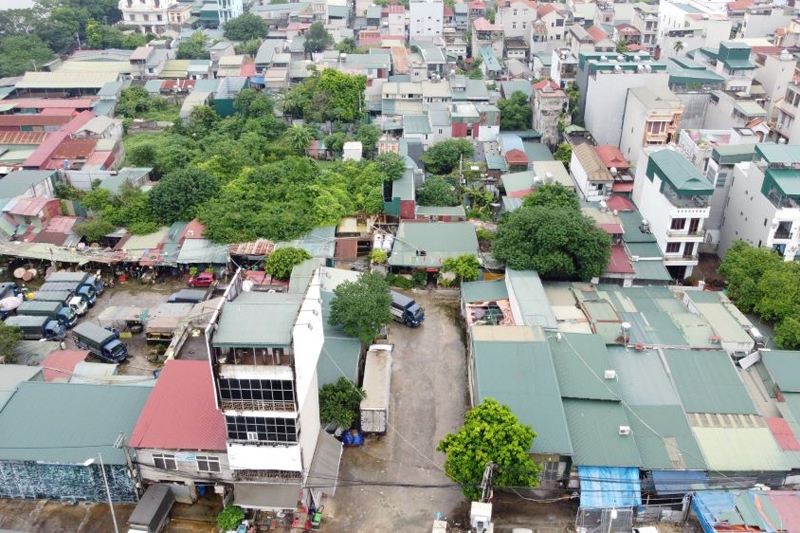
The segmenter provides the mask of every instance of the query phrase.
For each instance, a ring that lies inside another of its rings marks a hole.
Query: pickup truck
[[[62,339],[66,332],[66,328],[56,320],[46,316],[33,316],[17,315],[8,318],[4,323],[8,326],[12,326],[21,329],[25,340]]]
[[[75,327],[73,331],[73,340],[78,347],[89,351],[94,355],[107,362],[114,363],[122,363],[128,356],[127,346],[123,343],[119,341],[115,332],[89,322],[84,322]]]
[[[396,291],[391,291],[392,301],[390,311],[396,321],[406,324],[407,326],[414,327],[421,325],[425,317],[423,308],[416,303],[414,299]]]
[[[70,308],[59,302],[37,301],[33,300],[24,302],[17,308],[17,313],[21,315],[34,316],[45,316],[57,320],[66,328],[72,328],[77,322],[77,314]]]

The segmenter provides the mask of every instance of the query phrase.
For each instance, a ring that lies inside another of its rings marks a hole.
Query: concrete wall
[[[145,450],[136,450],[135,456],[143,481],[154,483],[178,483],[184,485],[188,488],[191,499],[182,503],[192,503],[196,496],[196,484],[212,484],[218,481],[232,481],[232,475],[228,463],[227,453],[223,451],[211,452],[177,452],[173,450],[159,450],[147,449]],[[175,454],[177,470],[171,471],[156,469],[152,457],[154,453]],[[216,457],[220,461],[220,472],[216,473],[199,471],[197,467],[196,455]]]
[[[721,225],[719,255],[723,257],[726,250],[738,239],[746,240],[755,246],[762,246],[766,244],[770,227],[770,222],[775,214],[776,209],[768,199],[762,195],[760,191],[763,181],[763,173],[750,162],[737,164],[734,168],[734,175]],[[767,226],[763,223],[765,218],[768,219]]]
[[[706,92],[691,92],[683,93],[675,92],[681,101],[684,107],[681,119],[681,129],[700,129],[704,127],[709,100],[709,94]]]

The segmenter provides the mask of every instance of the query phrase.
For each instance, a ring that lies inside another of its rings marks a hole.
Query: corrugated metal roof
[[[509,290],[509,294],[513,300],[512,305],[512,310],[515,320],[521,325],[538,326],[550,329],[556,329],[558,324],[540,278],[535,271],[518,271],[506,268],[506,283]],[[517,316],[517,308],[521,315]]]
[[[35,461],[72,464],[80,464],[100,452],[106,465],[126,465],[124,450],[112,446],[122,431],[129,436],[152,389],[148,387],[123,387],[112,385],[91,385],[68,383],[25,382],[20,384],[18,391],[0,412],[0,460],[15,461]]]
[[[573,464],[579,466],[583,465],[600,466],[621,466],[638,467],[643,464],[636,443],[636,435],[632,432],[628,435],[619,435],[619,426],[630,426],[625,410],[619,402],[590,400],[564,399],[563,403],[568,424],[570,436],[574,451]]]
[[[794,351],[768,350],[761,351],[761,358],[764,365],[769,373],[770,377],[778,386],[782,392],[800,393],[800,352]]]
[[[791,468],[768,427],[748,428],[703,428],[693,427],[693,432],[707,463],[709,470],[735,472],[762,471],[787,471]]]
[[[416,214],[424,216],[446,216],[465,217],[466,214],[463,206],[416,206]]]
[[[96,72],[89,69],[87,64],[87,71],[70,71],[66,70],[53,72],[26,72],[22,80],[16,84],[17,89],[100,89],[107,83],[118,80],[119,72]]]
[[[486,281],[464,282],[461,287],[461,297],[463,301],[469,303],[473,302],[501,300],[508,299],[508,294],[505,282],[504,280],[494,280],[492,281]]]
[[[640,352],[631,351],[622,346],[609,346],[607,350],[612,367],[617,373],[620,392],[621,397],[630,405],[643,406],[680,406],[680,400],[674,387],[657,351],[651,350]]]
[[[218,347],[289,346],[292,341],[292,327],[299,311],[304,296],[299,294],[250,292],[244,292],[233,301],[226,304],[223,308],[219,322],[219,327],[212,341],[213,345]]]
[[[22,170],[10,173],[0,180],[0,198],[14,198],[22,195],[30,188],[46,180],[51,179],[54,173],[53,171],[27,170]]]
[[[193,238],[195,239],[187,239],[182,245],[176,261],[179,264],[226,264],[228,260],[228,250],[227,246],[214,243],[210,240]]]
[[[615,370],[608,353],[604,339],[599,335],[592,335],[569,333],[562,333],[560,341],[555,337],[550,337],[549,342],[552,353],[562,397],[569,398],[599,400],[618,400],[620,396],[620,388],[618,379],[605,379],[605,370]]]
[[[308,233],[292,241],[281,242],[275,243],[275,250],[287,247],[301,248],[308,252],[312,257],[319,258],[331,258],[334,256],[335,244],[335,236],[336,226],[327,226],[313,229]]]
[[[706,463],[680,405],[649,405],[631,407],[633,414],[629,413],[628,417],[642,461],[643,469],[681,470],[686,469],[706,469]]]
[[[662,281],[667,282],[672,280],[673,278],[664,265],[662,261],[638,261],[632,263],[635,271],[635,280],[644,281]]]
[[[536,342],[481,341],[473,343],[477,392],[476,403],[488,398],[494,398],[510,407],[521,423],[530,425],[537,434],[530,452],[535,453],[555,453],[568,456],[573,452],[548,343],[542,341]],[[526,327],[522,326],[487,326],[504,329]]]
[[[51,353],[42,361],[43,375],[44,380],[48,382],[57,381],[67,382],[72,375],[77,364],[86,360],[91,352],[84,350],[60,350]]]
[[[467,222],[435,223],[425,224],[400,222],[389,261],[391,266],[405,266],[441,268],[445,259],[466,254],[478,255],[478,243],[474,226]],[[426,251],[426,256],[418,256],[416,251]]]
[[[705,351],[665,349],[664,354],[686,413],[709,413],[750,414],[757,415],[758,411],[752,401],[728,354],[723,351]]]
[[[0,411],[14,394],[20,383],[31,380],[35,378],[40,381],[43,378],[39,375],[42,370],[39,366],[31,366],[20,364],[6,364],[2,366],[2,372],[0,372]]]
[[[226,449],[226,441],[227,435],[224,417],[215,404],[215,395],[210,367],[206,361],[189,361],[173,360],[166,363],[150,396],[137,422],[130,439],[130,446],[136,448],[151,448],[177,450],[206,450],[221,451]]]

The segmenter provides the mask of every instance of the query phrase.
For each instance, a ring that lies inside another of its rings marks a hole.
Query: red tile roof
[[[538,6],[536,10],[538,18],[542,18],[552,12],[557,10],[555,6],[551,4],[545,4],[545,5]]]
[[[492,23],[485,18],[481,17],[473,20],[473,29],[476,31],[503,31],[503,27]]]
[[[622,35],[640,35],[641,32],[635,27],[630,24],[623,23],[615,26],[618,32]]]
[[[618,148],[609,144],[597,146],[595,150],[607,168],[627,169],[631,166]]]
[[[618,274],[635,274],[635,271],[625,250],[622,245],[613,245],[612,247],[611,256],[606,272]]]
[[[405,14],[405,9],[403,5],[397,4],[391,4],[386,7],[386,9],[387,13],[392,14]]]
[[[634,182],[623,182],[614,182],[612,185],[612,192],[628,193],[633,191],[634,186]]]
[[[532,193],[534,189],[521,189],[523,190],[514,191],[506,195],[510,198],[521,198],[526,196]]]
[[[611,235],[620,235],[624,233],[623,227],[617,223],[596,223],[595,226],[600,229]]]
[[[630,44],[626,47],[628,52],[634,52],[645,51],[649,50],[647,48],[641,45],[637,44]]]
[[[255,63],[250,62],[243,63],[241,68],[240,75],[248,77],[255,76],[256,72]]]
[[[20,114],[18,115],[0,115],[0,127],[12,127],[35,126],[43,127],[46,126],[61,126],[67,123],[71,120],[71,116],[54,116],[34,114]]]
[[[533,87],[536,90],[541,90],[549,85],[553,89],[560,89],[560,87],[557,83],[553,81],[548,79],[544,79],[534,84]]]
[[[174,450],[221,451],[226,449],[226,429],[223,414],[215,405],[215,395],[210,366],[207,361],[180,360],[171,360],[166,363],[130,437],[130,446],[136,448],[149,448]]]
[[[444,16],[447,17],[454,17],[454,10],[452,7],[445,5],[443,12]]]
[[[745,10],[753,4],[753,0],[737,0],[729,3],[725,5],[727,9],[729,11]]]
[[[616,195],[612,195],[605,201],[609,209],[619,211],[635,211],[637,210],[635,206],[628,198],[621,196]],[[611,186],[613,190],[613,188],[617,183]]]
[[[594,25],[586,30],[595,43],[607,38],[607,34],[598,26]]]
[[[41,364],[43,371],[43,377],[46,382],[51,382],[57,380],[68,380],[74,371],[75,366],[79,363],[85,361],[90,352],[81,350],[60,350],[52,352],[45,357]]]
[[[37,145],[42,143],[46,138],[48,134],[45,132],[31,132],[9,131],[7,132],[0,132],[0,145]]]
[[[505,158],[508,165],[517,166],[527,165],[529,161],[525,152],[515,148],[510,150],[505,154]]]
[[[27,197],[25,198],[20,198],[12,208],[8,210],[9,214],[22,216],[36,216],[51,202],[61,202],[56,199],[33,197]]]

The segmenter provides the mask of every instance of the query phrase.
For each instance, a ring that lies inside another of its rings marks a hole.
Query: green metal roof
[[[676,325],[668,313],[656,310],[644,311],[640,309],[638,312],[621,312],[621,318],[632,325],[630,337],[630,342],[643,344],[647,346],[688,346],[688,342]],[[637,309],[644,306],[637,305]]]
[[[513,80],[509,81],[504,81],[500,83],[501,90],[507,99],[515,92],[521,92],[531,99],[533,93],[532,86],[530,82],[519,80]]]
[[[672,276],[664,265],[662,261],[648,260],[650,261],[638,261],[632,263],[635,273],[634,280],[660,281],[670,281],[674,278]]]
[[[619,402],[590,400],[564,399],[563,403],[574,453],[573,462],[574,466],[614,466],[637,467],[643,466],[636,442],[636,434],[632,431],[630,435],[619,435],[620,426],[630,426],[625,410]]]
[[[42,373],[42,369],[38,366],[30,366],[23,364],[5,364],[2,368],[2,372],[0,372],[0,410],[14,394],[19,384],[24,381],[34,380],[39,381],[43,380]]]
[[[758,415],[758,411],[754,405],[741,379],[738,375],[728,354],[724,351],[665,349],[664,353],[685,411],[691,413],[748,414]]]
[[[791,467],[768,427],[745,428],[693,427],[692,431],[706,461],[709,470],[728,472],[774,471],[788,471]]]
[[[50,463],[80,464],[102,452],[105,464],[126,465],[124,450],[112,447],[121,431],[130,436],[152,388],[148,387],[63,383],[23,382],[0,413],[0,460],[11,461],[38,461]]]
[[[605,371],[614,369],[603,339],[600,335],[592,334],[562,333],[560,341],[555,337],[550,338],[550,347],[552,352],[560,389],[563,398],[569,398],[599,400],[618,400],[620,396],[620,389],[618,379],[604,379]]]
[[[765,194],[769,194],[769,185],[774,184],[784,196],[795,197],[800,196],[800,170],[792,169],[768,169],[765,178],[762,190]]]
[[[522,423],[530,425],[537,434],[531,453],[554,453],[569,455],[573,452],[548,343],[543,341],[535,342],[480,341],[473,343],[475,363],[475,379],[477,386],[477,402],[491,397],[509,406]]]
[[[524,150],[531,164],[537,161],[553,161],[554,158],[548,146],[538,142],[523,142]]]
[[[488,154],[485,157],[488,170],[498,170],[502,172],[507,170],[505,159],[502,155]]]
[[[772,379],[778,386],[782,392],[800,393],[800,352],[794,351],[766,350],[761,352],[762,361]]]
[[[18,196],[22,196],[28,189],[48,179],[52,181],[55,171],[44,170],[18,170],[10,173],[0,181],[0,198],[14,198]]]
[[[422,268],[441,268],[445,259],[466,254],[477,255],[479,248],[474,226],[468,222],[434,223],[427,224],[400,222],[389,261],[389,265]],[[425,251],[425,256],[417,255],[418,251]]]
[[[402,177],[392,183],[392,197],[399,198],[402,200],[414,200],[415,196],[414,179],[414,173],[413,168],[411,168],[407,165],[406,169]]]
[[[357,339],[343,336],[339,337],[329,336],[326,331],[325,339],[317,366],[318,386],[336,383],[343,373],[353,382],[357,382],[358,376],[358,362],[361,350],[361,342]]]
[[[642,233],[640,229],[643,218],[638,211],[620,211],[618,214],[624,230],[623,238],[626,244],[635,243],[655,243],[657,238],[651,233]]]
[[[756,64],[747,59],[727,59],[722,61],[726,67],[732,70],[753,70],[756,68]]]
[[[680,406],[680,400],[657,351],[651,350],[640,352],[631,351],[622,346],[609,346],[607,349],[612,368],[616,369],[621,398],[630,405],[645,406],[653,405],[660,406]]]
[[[535,171],[529,170],[528,171],[516,172],[501,175],[501,180],[503,187],[508,195],[532,189],[535,175]]]
[[[403,115],[403,128],[404,134],[430,134],[431,130],[429,121],[427,115]]]
[[[216,347],[253,347],[290,346],[292,341],[292,329],[303,299],[303,295],[284,293],[244,292],[233,301],[225,304],[222,310],[217,331],[211,343]]]
[[[734,108],[744,115],[749,118],[766,117],[768,113],[760,105],[753,101],[741,101],[735,103]]]
[[[501,71],[502,67],[499,61],[491,47],[487,46],[483,46],[479,48],[479,54],[483,61],[483,63],[488,71],[495,72]]]
[[[714,192],[714,188],[684,156],[676,151],[664,149],[650,154],[647,166],[647,177],[652,181],[656,175],[671,186],[674,191],[680,195],[709,195]]]
[[[711,157],[714,160],[723,165],[732,165],[738,163],[752,160],[755,149],[755,145],[745,144],[739,144],[737,145],[725,145],[717,146],[713,149]]]
[[[643,469],[674,469],[678,470],[689,469],[706,470],[706,464],[701,451],[682,410],[679,405],[632,406],[628,417],[642,461]]]
[[[465,282],[461,284],[461,297],[463,301],[468,303],[485,301],[504,300],[509,298],[505,280]]]
[[[653,242],[626,242],[625,246],[632,256],[637,256],[641,258],[662,258],[663,256],[660,248],[656,242],[652,241]],[[641,261],[645,263],[650,261]]]
[[[506,273],[507,280],[511,287],[510,295],[514,302],[514,306],[519,312],[524,323],[530,326],[538,326],[550,329],[556,329],[558,324],[541,280],[535,271],[519,271],[507,268]]]
[[[685,69],[698,70],[706,70],[706,66],[703,64],[693,60],[687,57],[681,58],[671,58],[670,61]]]
[[[466,214],[463,206],[416,206],[416,215],[433,216],[442,216],[465,217]]]
[[[316,227],[308,233],[291,241],[280,242],[275,244],[275,249],[288,247],[301,248],[308,252],[313,258],[332,258],[334,255],[336,226]]]
[[[796,145],[792,145],[768,143],[762,143],[755,146],[756,155],[771,164],[783,164],[792,165],[800,160],[800,146]]]
[[[705,70],[682,68],[674,68],[669,70],[669,85],[688,85],[692,84],[713,85],[720,85],[725,82],[725,78],[711,71]]]

